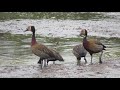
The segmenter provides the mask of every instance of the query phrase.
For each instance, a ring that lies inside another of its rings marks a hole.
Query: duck
[[[35,26],[28,26],[26,30],[25,29],[25,33],[27,31],[31,31],[32,32],[31,47],[32,53],[41,58],[39,59],[38,64],[42,65],[41,66],[41,70],[43,68],[43,64],[44,62],[44,66],[48,66],[45,64],[48,63],[50,61],[54,61],[59,60],[60,61],[64,61],[64,60],[60,54],[58,54],[60,53],[52,49],[50,49],[46,46],[41,43],[39,43],[36,41],[35,32]]]
[[[59,52],[58,52],[54,49],[50,49],[53,53],[55,57],[56,58],[51,58],[47,59],[47,66],[49,62],[49,61],[53,61],[53,64],[55,64],[55,61],[58,60],[63,61],[63,57],[61,56]]]
[[[87,36],[88,36],[87,33],[88,33],[86,29],[82,29],[80,33],[80,36],[84,36],[83,40],[83,44],[84,48],[88,51],[91,57],[91,64],[93,64],[92,61],[93,54],[98,53],[102,52],[101,53],[99,57],[99,63],[102,64],[102,60],[101,59],[103,52],[103,50],[107,50],[105,48],[107,47],[98,40],[96,39],[88,39]]]
[[[86,64],[87,63],[86,56],[87,52],[85,48],[84,48],[82,44],[80,44],[75,46],[74,46],[72,51],[75,56],[77,60],[77,65],[79,65],[80,67],[81,63],[81,58],[84,57],[85,63]]]

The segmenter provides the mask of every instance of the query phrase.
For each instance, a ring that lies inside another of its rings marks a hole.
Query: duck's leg
[[[43,60],[41,60],[41,70],[43,67]]]
[[[43,64],[43,60],[40,58],[38,62],[38,64],[40,64],[42,70]]]
[[[46,62],[47,62],[47,67],[50,60],[51,62],[51,58],[48,58]]]
[[[47,67],[48,65],[49,59],[48,61],[47,59]]]
[[[92,61],[92,54],[90,54],[91,56],[91,66],[93,64]]]
[[[41,64],[41,59],[39,59],[38,64]]]
[[[47,61],[47,60],[48,59],[44,59],[44,67],[48,66],[46,65]]]
[[[102,64],[102,60],[101,59],[103,52],[102,50],[99,58],[99,63]]]
[[[39,63],[42,70],[43,67],[43,59],[41,57],[38,62],[38,65]]]
[[[87,64],[86,56],[85,58],[84,56],[85,64]]]
[[[55,61],[53,61],[53,64],[55,64]]]
[[[77,60],[77,65],[80,66],[81,64],[81,57],[78,57]]]

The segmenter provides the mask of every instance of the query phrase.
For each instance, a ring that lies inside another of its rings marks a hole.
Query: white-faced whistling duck
[[[100,41],[93,39],[87,39],[87,30],[86,29],[82,29],[80,35],[80,36],[84,35],[83,41],[83,45],[86,50],[88,51],[91,56],[91,65],[92,63],[92,56],[94,53],[98,53],[101,52],[99,59],[99,63],[101,64],[102,62],[101,58],[103,53],[103,50],[105,50],[106,46],[101,43]]]
[[[36,55],[40,57],[40,58],[38,62],[40,65],[41,63],[41,69],[43,66],[43,60],[44,62],[44,66],[46,66],[46,61],[48,65],[49,60],[50,61],[54,61],[59,60],[60,61],[64,61],[62,57],[57,51],[50,49],[46,46],[40,43],[38,44],[35,37],[35,27],[33,26],[28,26],[28,28],[24,31],[30,31],[34,34],[32,34],[31,46],[32,52]]]
[[[77,65],[80,65],[81,63],[81,58],[84,57],[85,63],[87,63],[86,56],[87,52],[85,48],[84,48],[82,44],[81,44],[74,46],[73,50],[73,54],[76,56],[77,60]]]

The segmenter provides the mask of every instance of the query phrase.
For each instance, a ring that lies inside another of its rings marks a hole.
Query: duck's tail
[[[104,44],[103,46],[103,50],[107,50],[105,49],[106,47]]]
[[[63,57],[55,50],[52,50],[54,54],[56,60],[63,61],[64,61]]]

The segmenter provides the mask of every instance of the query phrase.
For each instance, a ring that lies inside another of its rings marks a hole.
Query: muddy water
[[[96,38],[100,40],[103,44],[107,46],[106,52],[105,50],[102,57],[103,62],[110,61],[110,60],[119,59],[120,55],[120,30],[119,17],[120,13],[102,13],[93,17],[97,18],[93,18],[88,15],[91,13],[87,13],[89,18],[84,17],[84,18],[77,17],[77,19],[81,19],[79,20],[74,20],[68,19],[68,18],[64,20],[60,19],[42,19],[38,20],[38,17],[36,20],[27,18],[23,19],[24,15],[19,20],[18,18],[13,20],[5,20],[0,22],[0,68],[1,66],[0,72],[0,76],[3,77],[53,77],[53,76],[58,77],[79,77],[79,75],[78,74],[74,74],[74,69],[75,71],[79,68],[76,67],[76,59],[74,55],[72,53],[72,48],[76,45],[80,43],[82,43],[82,39],[79,35],[80,28],[84,28],[88,29],[88,32],[89,38]],[[58,50],[63,57],[65,61],[63,62],[56,61],[56,65],[53,65],[50,61],[48,68],[47,66],[48,71],[44,71],[42,75],[43,76],[39,76],[39,73],[41,73],[41,71],[37,62],[40,58],[31,53],[30,45],[31,39],[31,32],[23,32],[26,28],[29,25],[34,25],[36,28],[36,37],[37,41],[42,43],[50,48],[54,48]],[[94,64],[98,64],[99,54],[94,54],[93,59]],[[54,71],[54,69],[60,71],[59,75],[55,75]],[[87,58],[88,64],[90,63],[90,56],[91,55],[87,54]],[[89,64],[88,66],[84,67],[84,61],[82,58],[82,63],[83,67],[82,68],[88,68]],[[51,70],[54,72],[50,75]],[[12,73],[8,75],[9,71],[10,72]],[[79,70],[82,70],[80,67]],[[103,15],[105,18],[101,16]],[[32,71],[32,75],[30,74]],[[73,16],[68,16],[71,17]],[[71,70],[73,71],[68,71]],[[86,76],[89,77],[91,76]]]

